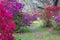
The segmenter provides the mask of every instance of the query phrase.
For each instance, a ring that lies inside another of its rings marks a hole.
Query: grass
[[[40,28],[41,31],[37,32],[33,32],[29,33],[30,32],[19,35],[21,34],[15,34],[15,40],[60,40],[60,35],[50,33],[50,32],[45,29],[41,28],[43,29]],[[37,28],[38,30],[40,29],[38,28]]]
[[[44,28],[43,28],[39,26],[40,27],[38,27],[34,30],[40,30],[38,31],[32,32],[28,32],[21,34],[19,34],[15,33],[14,38],[15,36],[15,40],[60,40],[60,35],[58,34],[59,35],[55,34],[54,34],[50,32]],[[27,30],[29,30],[29,28],[24,28]],[[34,23],[35,25],[36,23],[36,22]],[[39,22],[37,22],[37,23],[38,23]]]
[[[39,34],[39,37],[35,37],[38,36],[33,33],[26,33],[21,35],[19,34],[15,34],[15,40],[21,40],[19,39],[24,40],[60,40],[60,35],[52,34],[48,32],[44,32],[44,34]]]
[[[44,30],[45,31],[47,29],[40,26],[35,29],[36,30]]]
[[[26,33],[27,32],[31,32],[30,28],[28,27],[30,26],[26,26],[25,28],[24,26],[24,32]]]

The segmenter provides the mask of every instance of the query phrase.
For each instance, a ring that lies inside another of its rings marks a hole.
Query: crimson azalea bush
[[[14,21],[14,19],[13,15],[8,13],[5,9],[4,5],[2,4],[0,4],[0,40],[14,40],[13,35],[15,27],[16,29],[16,24],[12,21]]]
[[[53,19],[57,16],[60,9],[60,7],[54,6],[47,6],[45,9],[45,13],[43,15],[43,19],[46,21],[48,28],[49,26],[52,27],[51,20],[55,20]]]
[[[59,32],[60,32],[60,7],[56,6],[47,6],[45,9],[45,11],[44,18],[47,23],[49,26],[47,27],[51,27],[55,30]]]

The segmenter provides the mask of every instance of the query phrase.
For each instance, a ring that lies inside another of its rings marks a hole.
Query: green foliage
[[[46,29],[40,26],[36,28],[36,30],[40,30],[41,32],[41,30],[45,31]]]
[[[26,32],[31,32],[29,27],[27,26],[25,27],[24,27],[23,31]]]
[[[57,23],[53,20],[52,20],[49,22],[53,25],[52,28],[58,32],[60,32],[60,22]]]
[[[55,28],[59,33],[60,31],[60,21],[59,23],[57,23]]]
[[[14,21],[17,26],[17,29],[16,27],[15,32],[20,32],[21,27],[23,27],[22,23],[21,25],[22,17],[23,15],[21,13],[17,13],[15,16],[15,20]]]
[[[33,21],[32,24],[39,24],[42,28],[42,26],[46,25],[46,24],[45,20],[41,20],[39,21]]]

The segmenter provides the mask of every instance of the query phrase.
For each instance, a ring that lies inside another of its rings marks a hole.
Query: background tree
[[[57,6],[58,2],[58,0],[53,0],[54,2],[54,6]]]

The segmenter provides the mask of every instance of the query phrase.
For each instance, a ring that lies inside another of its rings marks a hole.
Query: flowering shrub
[[[22,10],[24,6],[24,4],[20,3],[13,1],[15,2],[9,2],[5,8],[6,8],[6,10],[10,13],[8,14],[13,14],[14,17],[14,21],[17,26],[17,29],[16,27],[15,31],[19,31],[20,33],[22,26],[24,29],[24,26],[28,26],[32,23],[30,22],[36,20],[36,16],[35,15],[33,16],[29,14],[26,12],[22,12]]]
[[[37,20],[37,19],[36,15],[31,15],[26,12],[23,12],[22,22],[22,26],[23,25],[29,26],[30,25],[32,21]]]
[[[6,4],[6,11],[7,9],[9,13],[13,13],[13,14],[21,12],[24,5],[22,3],[14,2],[8,2],[10,3]]]
[[[18,27],[17,26],[16,32],[23,32],[25,27],[27,26],[31,26],[30,25],[32,22],[33,21],[37,19],[38,18],[34,15],[28,14],[27,12],[23,12],[21,13],[17,13],[15,16],[15,22]]]
[[[43,17],[46,22],[48,27],[52,27],[53,29],[58,31],[59,33],[60,31],[60,7],[54,6],[47,6],[45,9],[45,14],[44,12]]]
[[[22,24],[21,24],[21,20],[20,19],[21,19],[21,17],[18,17],[19,14],[21,16],[20,12],[22,12],[22,9],[24,5],[21,3],[16,2],[15,0],[12,2],[10,0],[6,0],[6,2],[4,1],[1,2],[1,4],[3,4],[4,7],[7,13],[8,12],[8,14],[10,14],[13,15],[15,23],[17,25],[17,29],[20,28],[20,27]],[[17,21],[18,21],[18,24],[17,24]],[[11,26],[13,26],[12,24]],[[9,1],[7,2],[7,1]],[[19,19],[19,20],[18,20]],[[19,26],[19,27],[18,27]]]
[[[52,26],[51,21],[52,20],[54,20],[55,16],[57,16],[60,9],[60,7],[52,6],[47,6],[45,9],[45,13],[43,14],[43,18],[46,22],[48,27],[50,26],[51,27]]]
[[[16,24],[12,21],[14,21],[14,19],[13,15],[8,13],[5,9],[3,5],[4,4],[0,4],[0,40],[14,40],[13,36],[12,35],[14,32],[13,28],[14,29],[16,28]]]
[[[58,13],[58,8],[60,7],[52,6],[47,6],[46,9],[46,14],[49,19],[51,19],[54,15],[55,17]]]

